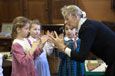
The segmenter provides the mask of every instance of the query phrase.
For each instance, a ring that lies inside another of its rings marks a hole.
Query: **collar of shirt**
[[[82,25],[87,19],[88,18],[81,18],[78,24],[78,34],[79,32],[79,31]]]
[[[29,36],[30,41],[33,43],[35,41],[37,40],[35,39],[31,36]]]
[[[74,38],[70,38],[66,36],[67,37],[64,37],[65,42],[66,41],[73,40],[74,42]],[[75,40],[78,40],[78,36],[77,39]]]

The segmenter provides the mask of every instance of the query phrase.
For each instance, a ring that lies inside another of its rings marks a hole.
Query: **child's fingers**
[[[74,37],[75,38],[77,38],[76,34]]]
[[[78,36],[74,36],[74,41],[76,41],[77,37]]]
[[[66,46],[68,47],[69,46],[69,42],[67,42]]]
[[[50,36],[48,39],[48,43],[49,42],[53,43],[54,41]]]
[[[49,35],[50,38],[48,39],[55,40],[55,38],[51,35]]]
[[[39,44],[41,43],[41,39],[37,40],[35,42]]]
[[[38,40],[41,39],[40,34],[38,34],[36,39]]]
[[[42,42],[45,42],[49,39],[46,37],[42,39]]]

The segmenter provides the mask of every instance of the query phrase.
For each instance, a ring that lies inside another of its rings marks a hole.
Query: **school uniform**
[[[74,60],[70,60],[72,59],[67,55],[63,53],[58,51],[59,56],[61,60],[59,67],[59,71],[58,76],[83,76],[84,74],[84,72],[83,63],[78,62]],[[65,45],[69,43],[69,46],[68,46],[71,50],[72,48],[72,52],[73,51],[79,52],[80,44],[80,39],[77,38],[76,43],[77,43],[77,47],[75,51],[73,48],[73,42],[74,38],[71,38],[71,39],[67,37],[64,37],[64,43]]]

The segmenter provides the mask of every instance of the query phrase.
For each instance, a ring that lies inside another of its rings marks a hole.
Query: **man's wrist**
[[[66,48],[64,53],[68,55],[70,58],[71,56],[71,49],[67,47]]]
[[[68,47],[66,46],[65,45],[63,51],[65,54],[65,49]]]

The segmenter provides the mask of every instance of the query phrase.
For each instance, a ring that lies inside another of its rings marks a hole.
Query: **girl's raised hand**
[[[42,49],[44,45],[47,41],[48,40],[48,36],[46,35],[45,35],[40,38],[41,42],[40,46],[39,44],[40,49]]]
[[[41,43],[41,39],[38,40],[33,42],[31,50],[30,49],[30,53],[32,56],[34,52],[38,47]]]
[[[75,34],[73,42],[73,49],[75,50],[77,48],[77,44],[76,39],[77,41],[77,36]]]

